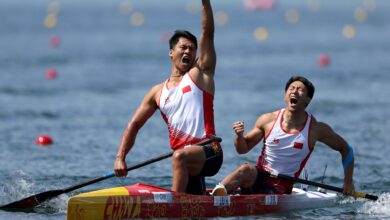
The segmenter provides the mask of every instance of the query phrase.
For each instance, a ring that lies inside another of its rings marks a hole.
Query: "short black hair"
[[[315,88],[313,84],[306,78],[302,76],[292,76],[287,82],[285,86],[285,92],[286,92],[291,83],[296,82],[294,81],[299,81],[303,83],[307,89],[308,91],[308,95],[311,99],[313,97],[315,90]]]
[[[181,37],[188,39],[194,43],[197,50],[197,39],[193,34],[186,30],[176,30],[172,36],[171,37],[169,41],[169,43],[170,49],[174,49],[173,48],[178,42]]]

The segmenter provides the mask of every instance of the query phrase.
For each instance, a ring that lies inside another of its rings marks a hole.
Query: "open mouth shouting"
[[[297,105],[298,101],[299,100],[295,97],[290,97],[290,104],[293,108],[294,107]]]
[[[184,64],[190,64],[190,58],[187,56],[183,56],[181,62]]]

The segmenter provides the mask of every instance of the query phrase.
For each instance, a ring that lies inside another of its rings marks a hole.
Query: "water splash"
[[[69,196],[65,194],[62,194],[48,201],[46,201],[34,209],[36,212],[41,213],[59,213],[66,214],[67,204],[67,202],[69,198]]]
[[[357,198],[349,196],[346,196],[340,195],[341,199],[337,202],[342,205],[350,204],[361,203],[367,201],[366,199],[361,198]]]
[[[377,201],[369,201],[363,204],[363,205],[358,211],[361,213],[372,215],[386,216],[390,216],[390,208],[389,210],[390,204],[390,193],[384,193],[380,195]]]
[[[7,181],[2,182],[0,185],[0,205],[5,205],[12,202],[25,198],[34,194],[42,192],[50,189],[43,189],[36,186],[35,182],[26,175],[23,171],[20,170],[15,172],[12,176],[9,176],[9,178],[5,178]],[[34,208],[34,212],[41,213],[62,213],[62,214],[66,213],[67,202],[70,197],[64,194],[45,202]]]
[[[24,172],[19,170],[15,172],[15,174],[8,178],[6,178],[10,181],[5,181],[1,183],[0,188],[0,192],[1,198],[0,203],[2,204],[6,204],[27,196],[31,194],[31,192],[34,187],[34,182],[30,180]]]

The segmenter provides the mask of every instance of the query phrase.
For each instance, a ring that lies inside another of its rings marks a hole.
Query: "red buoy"
[[[318,58],[318,63],[321,67],[325,67],[329,65],[330,61],[330,57],[328,55],[324,54],[320,54]]]
[[[50,69],[47,69],[45,75],[47,79],[54,79],[56,78],[58,74],[56,69],[52,68],[48,68]]]
[[[54,36],[51,36],[49,42],[51,47],[55,48],[59,46],[60,44],[60,37],[56,35],[52,35]]]
[[[53,143],[52,138],[50,136],[43,134],[45,135],[42,135],[38,137],[37,138],[35,141],[36,144],[39,145],[49,145]]]

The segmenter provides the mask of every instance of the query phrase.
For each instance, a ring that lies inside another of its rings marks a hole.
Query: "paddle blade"
[[[53,191],[48,191],[37,194],[8,204],[0,207],[0,209],[25,209],[32,208],[40,204],[45,201],[55,197],[63,193],[63,190],[51,190]]]
[[[374,201],[378,200],[378,196],[368,194],[361,192],[355,192],[354,197],[363,198],[369,199]]]

